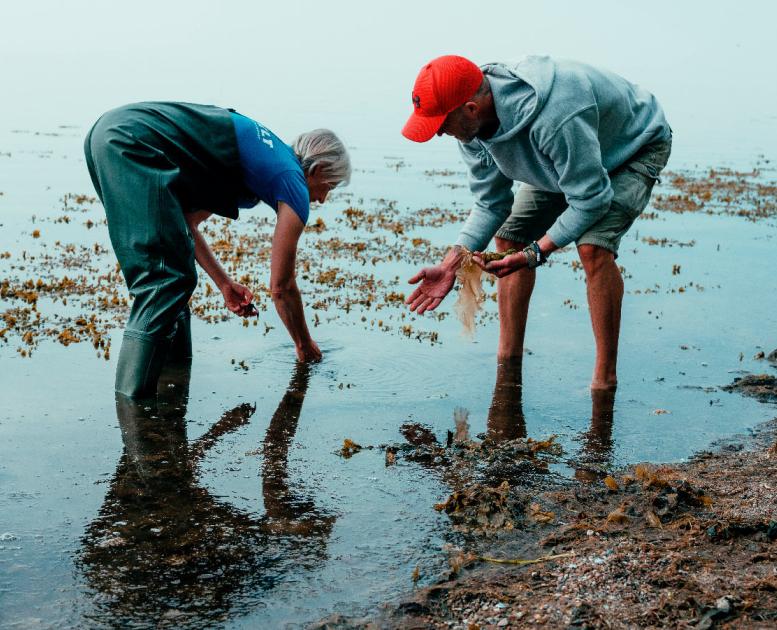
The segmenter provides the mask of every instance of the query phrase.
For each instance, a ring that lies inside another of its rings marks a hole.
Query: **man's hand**
[[[309,338],[309,340],[295,347],[298,360],[302,362],[319,362],[322,358],[322,353],[315,341]]]
[[[225,304],[229,310],[238,315],[244,317],[258,314],[252,302],[253,298],[252,292],[246,287],[232,280],[227,280],[220,288],[225,301]]]
[[[526,254],[519,252],[506,256],[500,260],[491,261],[487,263],[483,261],[481,252],[474,252],[472,260],[483,270],[494,275],[499,278],[509,275],[520,269],[528,266]]]
[[[409,280],[410,285],[422,281],[420,286],[407,298],[405,303],[410,305],[410,309],[420,315],[426,311],[435,309],[452,289],[456,279],[455,270],[443,264],[432,267],[424,268]]]

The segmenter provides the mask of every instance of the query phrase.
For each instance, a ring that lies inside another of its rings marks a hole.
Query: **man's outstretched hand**
[[[421,283],[405,301],[410,306],[410,310],[420,315],[426,311],[435,309],[452,289],[456,279],[455,270],[448,266],[443,264],[425,268],[409,279],[409,284]]]

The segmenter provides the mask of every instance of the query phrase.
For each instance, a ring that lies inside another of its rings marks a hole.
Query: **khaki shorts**
[[[608,212],[575,241],[578,246],[585,244],[595,245],[617,254],[621,239],[648,204],[653,187],[668,160],[671,150],[671,139],[648,144],[625,163],[609,174],[614,195]],[[511,214],[495,235],[499,238],[506,239],[519,244],[527,244],[542,237],[568,205],[562,193],[544,191],[522,183],[515,197]]]

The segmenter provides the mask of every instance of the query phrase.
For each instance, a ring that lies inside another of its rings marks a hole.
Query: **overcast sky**
[[[89,124],[104,110],[126,102],[156,99],[184,100],[229,105],[257,118],[285,138],[314,126],[328,126],[342,134],[351,145],[404,146],[399,130],[410,111],[410,89],[421,64],[440,54],[459,53],[478,63],[516,60],[526,54],[542,53],[578,59],[614,70],[654,92],[665,107],[676,136],[690,151],[720,153],[730,149],[749,153],[772,150],[777,140],[777,84],[775,80],[777,4],[766,0],[729,2],[653,0],[649,2],[556,0],[552,2],[493,1],[355,2],[168,0],[86,0],[0,2],[0,70],[2,129]]]

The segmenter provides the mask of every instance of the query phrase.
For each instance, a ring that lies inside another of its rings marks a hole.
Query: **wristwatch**
[[[544,264],[547,260],[547,258],[541,250],[537,242],[535,241],[521,251],[526,255],[528,268],[532,269]]]

